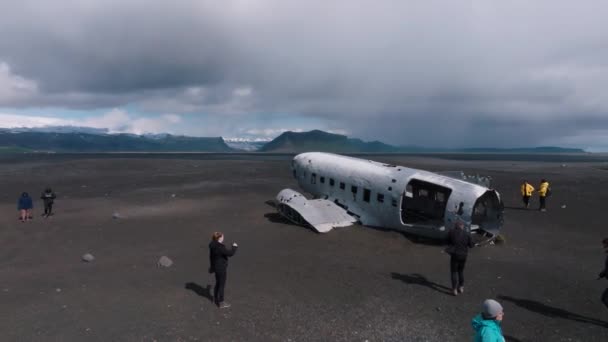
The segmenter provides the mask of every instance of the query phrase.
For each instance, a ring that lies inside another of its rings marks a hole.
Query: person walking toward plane
[[[504,314],[501,304],[492,299],[488,299],[483,302],[482,312],[473,318],[472,323],[473,330],[475,331],[474,342],[504,342],[505,339],[502,333],[501,324]]]
[[[521,192],[524,205],[526,209],[529,208],[529,201],[535,189],[532,185],[527,182],[527,180],[524,180],[521,186]]]
[[[54,201],[56,197],[55,193],[54,193],[50,187],[48,187],[42,192],[41,197],[42,201],[43,199],[44,207],[44,212],[41,216],[47,217],[52,216],[52,209]]]
[[[464,223],[459,220],[451,230],[448,235],[448,242],[449,246],[446,251],[451,256],[450,261],[450,265],[451,279],[453,295],[456,296],[460,293],[464,293],[464,277],[463,275],[469,248],[474,247],[470,234],[465,229]]]
[[[598,275],[598,279],[604,278],[608,279],[608,256],[607,256],[605,261],[604,268]],[[601,297],[603,303],[608,309],[608,288],[606,288]],[[603,247],[606,253],[608,254],[608,238],[604,238],[602,242],[603,243]]]
[[[539,210],[545,213],[546,209],[546,197],[550,195],[551,193],[550,186],[548,181],[544,179],[541,179],[540,185],[538,190],[540,203]]]
[[[33,203],[32,199],[27,192],[23,192],[21,196],[18,201],[18,204],[17,208],[20,213],[20,219],[23,223],[24,222],[33,218],[32,215]]]
[[[210,265],[209,272],[215,274],[214,301],[219,308],[229,308],[230,304],[224,302],[224,290],[227,278],[228,258],[232,256],[237,252],[238,245],[233,242],[231,250],[227,249],[223,243],[224,239],[224,234],[220,232],[214,232],[212,236],[212,240],[209,245],[209,251]]]

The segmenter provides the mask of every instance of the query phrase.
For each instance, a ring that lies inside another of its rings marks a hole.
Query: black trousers
[[[227,273],[225,272],[215,272],[215,277],[216,281],[214,289],[214,299],[215,303],[219,305],[220,303],[224,301],[224,290],[226,282],[227,277]]]
[[[45,202],[44,205],[44,212],[46,215],[50,215],[52,211],[53,202]]]
[[[608,308],[608,288],[606,288],[606,289],[603,293],[601,298],[604,305]]]
[[[464,286],[464,276],[463,274],[466,262],[466,256],[451,255],[450,264],[451,275],[452,289],[456,289],[460,287]]]
[[[530,206],[529,205],[530,196],[522,196],[523,202],[526,207]]]
[[[539,211],[541,209],[546,209],[546,198],[545,196],[541,196],[539,197],[540,203]]]

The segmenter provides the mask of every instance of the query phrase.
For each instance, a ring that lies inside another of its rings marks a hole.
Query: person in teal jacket
[[[473,318],[472,322],[472,326],[475,332],[474,342],[505,342],[500,324],[501,324],[504,314],[501,304],[496,301],[491,299],[484,300],[482,312]]]

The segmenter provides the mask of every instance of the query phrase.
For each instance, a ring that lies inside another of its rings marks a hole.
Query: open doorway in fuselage
[[[445,212],[447,203],[452,190],[442,186],[428,182],[416,179],[412,179],[407,185],[403,197],[401,211],[402,223],[407,224],[442,226],[444,223]]]
[[[488,190],[480,197],[476,201],[473,209],[472,218],[472,224],[477,226],[484,231],[496,235],[502,226],[504,221],[503,214],[504,206],[496,192],[492,190]]]

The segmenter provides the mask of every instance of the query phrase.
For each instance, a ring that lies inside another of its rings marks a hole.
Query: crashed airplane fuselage
[[[292,162],[292,171],[301,188],[313,195],[314,199],[308,199],[294,190],[284,189],[276,196],[277,208],[280,214],[295,223],[309,226],[319,232],[327,232],[333,228],[347,226],[357,222],[366,226],[386,228],[426,237],[441,239],[446,237],[448,231],[458,219],[465,222],[468,229],[496,236],[503,224],[503,206],[497,192],[484,186],[436,173],[356,158],[327,153],[311,152],[296,155]]]

